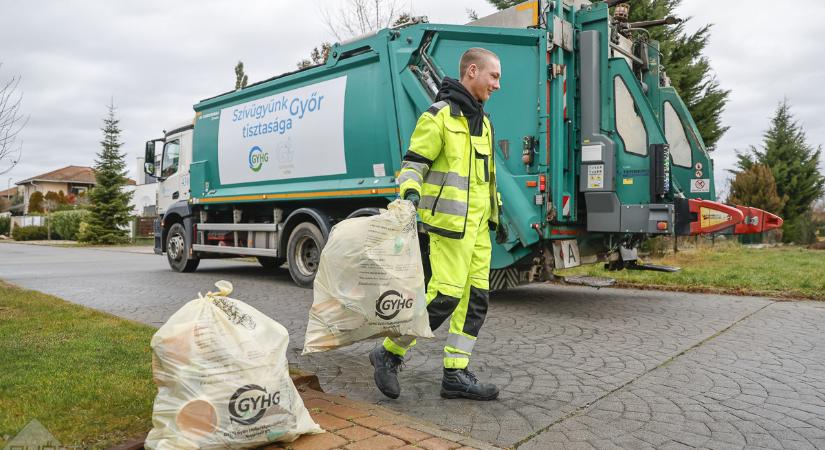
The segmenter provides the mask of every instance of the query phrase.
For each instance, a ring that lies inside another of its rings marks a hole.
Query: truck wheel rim
[[[182,251],[184,245],[183,238],[180,234],[175,234],[170,238],[167,251],[169,255],[173,260],[178,261],[181,259]]]
[[[311,237],[303,236],[297,241],[295,248],[295,259],[298,270],[305,276],[311,276],[317,271],[319,260],[319,253],[317,243]]]

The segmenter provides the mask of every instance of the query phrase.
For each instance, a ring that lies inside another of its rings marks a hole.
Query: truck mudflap
[[[739,205],[734,206],[745,216],[742,222],[738,223],[733,226],[719,232],[721,234],[733,234],[737,235],[744,234],[754,234],[780,228],[783,224],[783,219],[778,216],[758,208]]]
[[[745,215],[739,208],[708,200],[676,198],[674,203],[675,207],[676,224],[675,231],[678,236],[694,235],[718,232],[735,226],[744,221]]]

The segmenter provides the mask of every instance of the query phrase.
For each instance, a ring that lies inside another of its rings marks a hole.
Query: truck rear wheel
[[[321,251],[325,244],[325,240],[320,230],[315,224],[308,222],[304,222],[295,227],[290,236],[287,246],[287,257],[289,265],[289,272],[294,281],[298,286],[306,288],[311,288],[318,269]]]
[[[166,239],[166,249],[167,259],[171,268],[178,272],[192,272],[196,270],[199,264],[199,259],[195,258],[189,259],[189,253],[190,249],[186,242],[185,235],[185,227],[180,223],[175,223],[171,227]]]

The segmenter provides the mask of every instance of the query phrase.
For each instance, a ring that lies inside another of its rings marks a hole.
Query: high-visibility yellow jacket
[[[460,239],[464,237],[467,226],[468,203],[470,199],[470,182],[478,179],[470,174],[480,175],[489,185],[491,207],[490,228],[495,230],[499,219],[499,198],[496,187],[492,126],[487,117],[483,118],[482,140],[475,138],[476,146],[472,142],[468,123],[458,106],[443,100],[434,104],[420,116],[410,140],[408,152],[404,159],[398,179],[401,197],[405,198],[408,191],[413,190],[420,195],[419,211],[425,230],[450,238]],[[479,144],[480,140],[488,145]]]

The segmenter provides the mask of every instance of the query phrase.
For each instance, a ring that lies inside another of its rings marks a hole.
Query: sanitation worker
[[[492,126],[482,106],[500,86],[501,68],[497,54],[482,48],[471,48],[462,55],[459,65],[460,80],[445,78],[436,97],[436,102],[418,118],[398,179],[401,197],[411,201],[416,207],[430,240],[429,248],[432,276],[427,286],[426,298],[431,329],[436,330],[449,318],[449,333],[444,350],[441,396],[447,398],[465,398],[479,400],[494,400],[500,392],[495,384],[481,383],[467,366],[488,308],[489,275],[491,256],[490,230],[496,230],[496,239],[503,242],[506,237],[499,223],[500,205],[496,187]],[[401,392],[397,375],[406,353],[416,342],[410,337],[387,339],[370,354],[376,385],[382,393],[391,398],[397,398]]]

